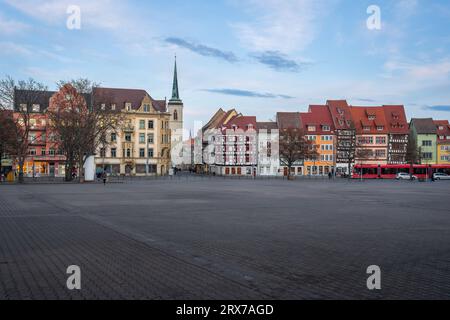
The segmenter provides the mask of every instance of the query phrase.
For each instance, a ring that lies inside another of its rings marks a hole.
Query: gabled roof
[[[389,131],[386,124],[386,120],[383,107],[375,107],[355,106],[351,106],[350,109],[355,126],[358,134],[385,134],[389,133]],[[383,130],[378,130],[381,126]],[[369,128],[369,130],[364,130],[364,128]],[[374,117],[373,119],[368,117]]]
[[[447,139],[447,137],[450,137],[450,125],[448,120],[434,120],[437,130],[437,139],[438,143],[450,143],[450,139]],[[440,137],[444,137],[444,139],[440,139]],[[439,128],[442,127],[442,129]]]
[[[296,112],[278,112],[276,117],[277,119],[277,125],[280,130],[296,128],[296,129],[300,129],[302,127],[301,124],[300,113]]]
[[[216,128],[218,124],[218,122],[222,119],[226,112],[221,108],[219,108],[219,109],[208,122],[207,124],[203,126],[202,131],[204,131],[212,128]]]
[[[413,118],[411,121],[411,126],[413,126],[418,134],[437,134],[437,128],[432,118]]]
[[[386,123],[387,124],[389,133],[394,134],[409,134],[409,127],[404,107],[403,105],[384,105],[383,107],[385,115]]]
[[[324,105],[309,105],[309,112],[305,113],[300,113],[301,121],[304,130],[309,133],[316,134],[329,134],[334,133],[334,124],[328,106]],[[315,131],[311,131],[307,130],[309,126],[315,126]],[[324,126],[327,126],[331,129],[328,131],[323,131]]]
[[[345,130],[354,129],[353,124],[353,120],[349,105],[346,100],[327,100],[327,104],[334,126],[336,130]]]
[[[232,128],[240,129],[244,131],[248,130],[250,128],[254,130],[258,129],[257,128],[256,116],[244,116],[240,115],[232,118],[228,123],[224,125],[224,128],[229,129],[234,129]]]

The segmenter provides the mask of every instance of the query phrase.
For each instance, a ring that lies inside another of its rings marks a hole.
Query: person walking
[[[107,179],[107,175],[106,171],[103,171],[102,176],[104,186],[105,184],[106,186]]]

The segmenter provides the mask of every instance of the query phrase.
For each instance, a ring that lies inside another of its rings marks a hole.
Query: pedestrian
[[[328,174],[329,180],[333,179],[332,178],[332,174],[330,171]]]
[[[106,184],[107,179],[107,175],[106,171],[103,171],[102,176],[103,182],[105,186]]]

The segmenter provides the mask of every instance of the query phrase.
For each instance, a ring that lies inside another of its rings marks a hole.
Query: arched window
[[[174,110],[174,112],[173,117],[175,121],[178,120],[178,115],[177,110]]]

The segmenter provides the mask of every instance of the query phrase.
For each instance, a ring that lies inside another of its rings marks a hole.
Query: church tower
[[[175,167],[181,164],[182,155],[183,137],[183,108],[184,108],[182,100],[180,98],[179,93],[177,71],[177,66],[176,55],[175,58],[174,75],[173,79],[172,96],[168,104],[168,109],[170,116],[169,126],[171,130],[171,150],[172,166]]]

